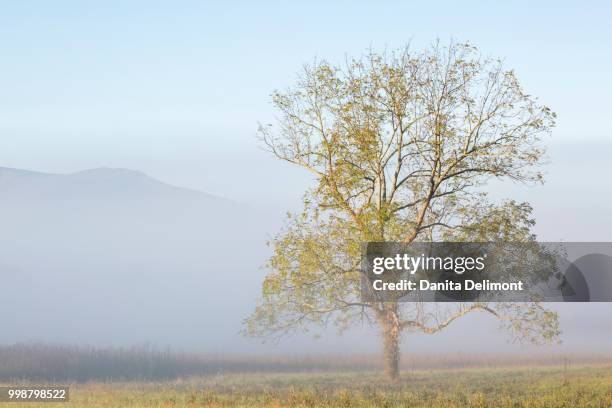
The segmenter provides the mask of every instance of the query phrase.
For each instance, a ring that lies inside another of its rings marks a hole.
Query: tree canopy
[[[289,331],[334,322],[342,329],[359,320],[382,326],[386,347],[397,350],[400,332],[407,330],[435,333],[467,313],[478,310],[494,314],[517,340],[550,341],[559,335],[557,316],[537,303],[505,304],[462,303],[446,304],[363,302],[360,296],[360,249],[363,242],[399,241],[406,242],[426,241],[533,242],[531,205],[510,200],[495,203],[487,197],[486,184],[492,179],[504,179],[522,183],[542,183],[541,165],[544,152],[542,139],[554,126],[555,114],[523,90],[513,70],[504,69],[502,61],[483,57],[472,44],[434,45],[421,52],[412,52],[409,48],[380,54],[371,51],[361,58],[348,59],[342,66],[320,61],[303,68],[295,87],[273,93],[273,103],[280,113],[277,125],[260,126],[259,132],[264,145],[278,158],[310,171],[318,182],[304,194],[304,211],[290,216],[284,230],[271,242],[274,251],[268,265],[269,273],[264,282],[262,302],[247,321],[246,333],[257,335],[281,335]]]

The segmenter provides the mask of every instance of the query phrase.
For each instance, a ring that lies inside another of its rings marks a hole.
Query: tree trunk
[[[399,345],[400,329],[398,325],[396,311],[398,306],[394,304],[388,307],[385,314],[384,320],[382,325],[383,329],[383,344],[384,374],[387,380],[392,381],[397,381],[399,378],[399,366],[400,354]]]

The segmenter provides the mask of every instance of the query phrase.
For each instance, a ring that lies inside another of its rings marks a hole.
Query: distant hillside
[[[139,171],[117,168],[99,168],[86,170],[70,174],[53,174],[0,167],[0,193],[7,193],[6,199],[19,198],[26,196],[39,196],[63,198],[99,198],[124,196],[122,197],[161,198],[191,197],[196,198],[220,199],[211,195],[198,191],[175,187],[152,178]]]
[[[259,291],[262,275],[260,268],[265,258],[266,222],[247,206],[204,193],[168,185],[137,171],[122,169],[95,169],[64,175],[0,168],[0,310],[11,311],[4,317],[0,343],[29,340],[64,341],[74,343],[123,343],[148,341],[160,344],[181,344],[220,347],[226,338],[235,338],[244,317],[251,311]]]

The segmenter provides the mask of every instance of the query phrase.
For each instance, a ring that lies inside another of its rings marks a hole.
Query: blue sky
[[[255,136],[258,121],[271,123],[275,117],[268,97],[274,89],[291,86],[301,65],[317,57],[341,62],[345,55],[359,55],[370,47],[376,50],[399,47],[410,41],[417,50],[437,40],[471,41],[485,54],[505,59],[507,68],[515,68],[526,90],[554,109],[560,116],[550,144],[553,156],[548,184],[536,190],[514,186],[497,188],[496,194],[529,200],[536,210],[537,232],[543,240],[612,241],[612,193],[609,183],[601,183],[601,174],[609,174],[612,133],[609,123],[612,104],[612,23],[612,2],[513,1],[504,3],[455,1],[441,2],[262,2],[46,1],[0,2],[0,166],[55,172],[69,172],[96,167],[122,167],[140,170],[172,184],[194,188],[275,209],[281,213],[296,206],[309,177],[299,170],[278,162],[259,149]],[[472,334],[458,326],[449,338],[455,340]],[[582,319],[578,309],[579,320],[605,328],[598,319]],[[602,333],[594,347],[610,347]],[[442,344],[428,338],[421,343],[436,347]],[[581,344],[582,331],[576,331],[576,344]],[[343,351],[347,344],[342,340],[337,347]]]
[[[358,55],[370,47],[379,50],[398,47],[410,41],[416,50],[437,39],[471,41],[486,54],[504,58],[508,67],[515,68],[527,91],[558,112],[560,121],[554,135],[554,143],[609,138],[608,121],[611,103],[612,27],[612,7],[604,2],[516,2],[494,5],[489,2],[369,2],[160,2],[146,1],[66,2],[3,2],[0,11],[0,49],[3,55],[0,82],[0,166],[67,172],[102,166],[135,168],[174,184],[188,186],[239,199],[254,196],[269,197],[288,184],[278,175],[301,178],[259,151],[254,135],[258,121],[271,122],[275,116],[268,98],[273,90],[291,85],[301,65],[317,57],[339,62],[347,55]],[[258,181],[247,186],[239,181],[248,168]]]

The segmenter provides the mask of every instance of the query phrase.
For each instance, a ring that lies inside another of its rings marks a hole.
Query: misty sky
[[[610,138],[608,119],[612,87],[610,46],[612,7],[609,2],[514,2],[510,4],[429,2],[308,2],[300,5],[277,2],[118,2],[27,1],[3,3],[0,15],[0,48],[3,58],[0,80],[0,133],[2,137],[0,165],[54,172],[68,172],[103,166],[136,168],[165,181],[246,201],[266,202],[268,197],[290,201],[298,197],[302,186],[285,182],[301,176],[301,172],[283,168],[258,149],[255,134],[258,120],[264,123],[275,121],[268,94],[292,84],[302,64],[321,58],[341,63],[346,55],[359,55],[370,47],[376,50],[398,47],[410,41],[416,50],[437,39],[469,41],[479,46],[484,54],[504,58],[508,67],[515,68],[527,92],[537,96],[560,115],[552,143]],[[246,168],[251,179],[244,183]]]
[[[298,207],[300,195],[310,178],[300,170],[277,162],[259,148],[255,135],[257,123],[275,122],[269,93],[292,85],[301,66],[318,58],[341,63],[346,55],[359,55],[371,47],[375,50],[400,47],[410,41],[416,51],[437,39],[469,41],[478,46],[484,54],[504,58],[506,67],[515,69],[526,90],[559,114],[558,125],[549,141],[551,162],[548,168],[548,183],[542,187],[494,185],[493,194],[532,201],[538,221],[537,232],[546,240],[612,241],[612,193],[609,181],[602,181],[611,170],[612,136],[609,124],[612,101],[611,51],[612,5],[608,2],[515,2],[495,5],[485,2],[304,2],[300,5],[277,2],[165,2],[143,1],[72,2],[19,1],[0,5],[0,49],[2,56],[0,83],[0,166],[63,173],[98,167],[119,167],[139,170],[173,185],[194,188],[279,213]],[[611,333],[594,322],[590,330],[595,342]],[[461,326],[452,333],[452,338],[462,338]]]

